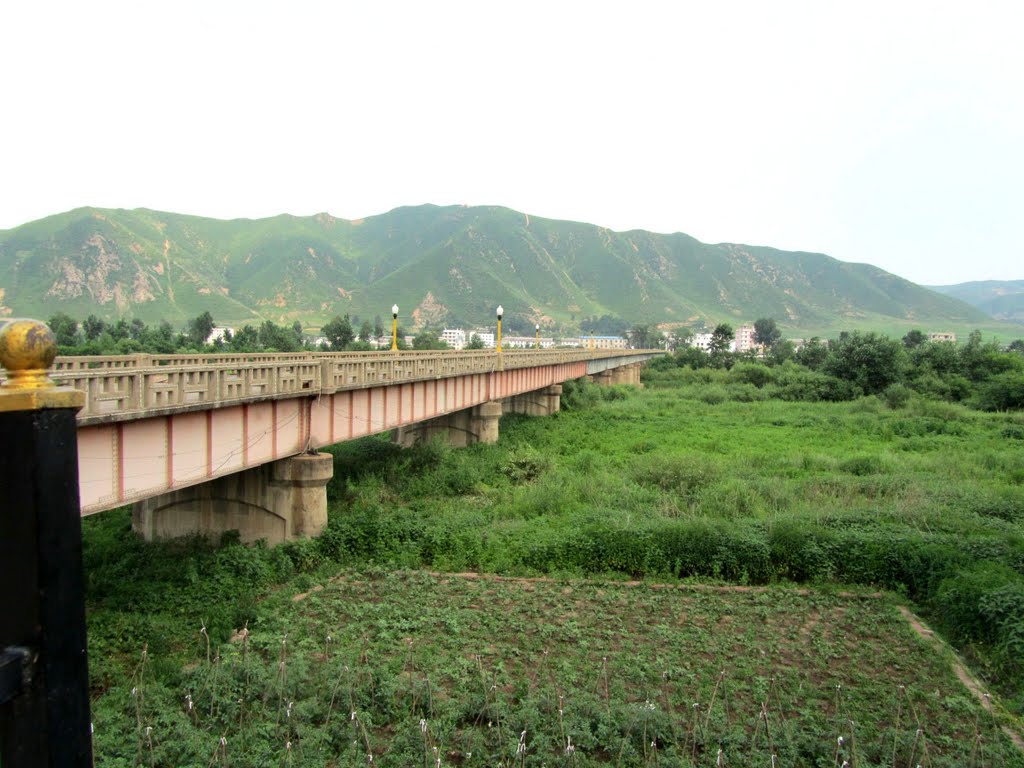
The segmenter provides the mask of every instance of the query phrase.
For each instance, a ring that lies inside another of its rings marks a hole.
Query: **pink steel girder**
[[[584,376],[587,372],[586,360],[557,364],[396,383],[308,396],[245,402],[119,421],[80,424],[78,431],[79,477],[82,515],[89,515],[332,444],[375,434]]]

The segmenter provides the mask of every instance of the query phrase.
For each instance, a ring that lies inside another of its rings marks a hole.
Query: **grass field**
[[[504,417],[500,444],[455,451],[437,443],[403,451],[378,438],[337,446],[329,528],[321,538],[269,549],[190,542],[146,546],[127,534],[129,517],[120,511],[87,519],[85,526],[94,714],[99,765],[367,765],[460,765],[773,765],[882,765],[1024,765],[996,728],[1024,705],[1020,672],[1024,649],[1024,419],[915,398],[896,410],[871,397],[851,403],[709,402],[700,386],[650,391],[567,386],[564,412],[547,419]],[[993,688],[1001,714],[987,715],[950,673],[948,661],[913,634],[894,606],[907,600],[945,633]],[[431,576],[422,570],[555,579],[533,581]],[[773,585],[763,592],[704,592],[695,584]],[[840,597],[837,589],[889,591],[882,599]],[[246,642],[229,641],[244,626]]]

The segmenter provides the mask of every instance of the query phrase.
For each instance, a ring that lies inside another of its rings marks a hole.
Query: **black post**
[[[7,661],[5,678],[7,690],[0,691],[0,764],[6,768],[71,766],[89,768],[92,764],[77,458],[76,413],[83,403],[83,393],[54,387],[46,375],[56,350],[52,335],[42,323],[17,320],[0,331],[0,363],[8,369],[8,383],[0,388],[0,633],[0,652]]]

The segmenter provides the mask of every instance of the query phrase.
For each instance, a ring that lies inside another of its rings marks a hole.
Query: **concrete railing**
[[[77,417],[82,424],[137,418],[144,415],[214,407],[248,401],[334,393],[338,391],[400,383],[607,358],[637,357],[639,361],[651,358],[651,350],[560,350],[516,350],[498,354],[492,350],[472,351],[429,351],[207,355],[141,355],[56,358],[52,378],[61,386],[69,386],[86,392],[86,404]]]

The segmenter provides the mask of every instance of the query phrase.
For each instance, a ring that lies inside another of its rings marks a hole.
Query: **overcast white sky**
[[[412,204],[499,204],[540,216],[584,221],[622,230],[683,231],[707,242],[731,241],[823,252],[844,260],[868,262],[923,284],[1024,277],[1024,2],[867,1],[515,2],[213,2],[42,2],[15,0],[0,7],[2,112],[0,118],[0,229],[79,206],[141,207],[219,217],[260,217],[284,212],[357,218]]]

